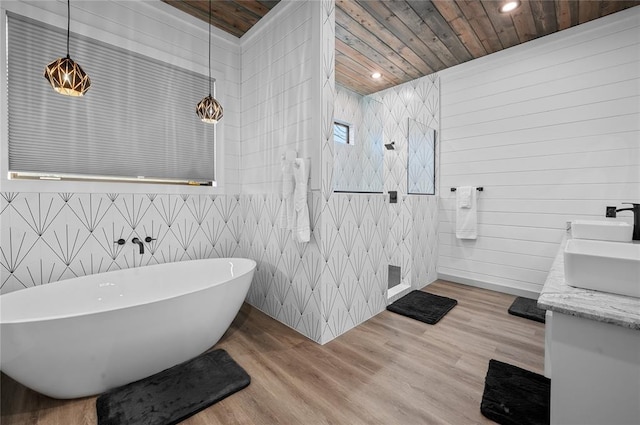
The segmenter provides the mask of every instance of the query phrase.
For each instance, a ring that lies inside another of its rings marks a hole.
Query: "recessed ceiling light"
[[[510,12],[514,10],[520,6],[520,1],[509,1],[500,6],[499,11],[502,13],[506,13]]]
[[[379,72],[374,72],[371,76],[371,78],[376,79],[382,78],[381,77],[381,73]]]

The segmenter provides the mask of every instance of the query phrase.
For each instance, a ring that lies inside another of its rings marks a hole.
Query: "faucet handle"
[[[149,243],[156,240],[156,238],[153,238],[149,236],[148,236],[146,237],[145,238],[145,242],[148,243]]]
[[[116,241],[114,241],[114,244],[123,245],[127,242],[122,238],[121,238]]]

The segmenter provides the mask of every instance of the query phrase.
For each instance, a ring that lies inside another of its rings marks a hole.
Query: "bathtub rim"
[[[142,302],[117,306],[89,311],[78,312],[73,314],[59,315],[47,315],[18,319],[11,318],[7,321],[2,313],[5,309],[0,309],[0,326],[33,323],[45,321],[61,320],[117,311],[160,302],[189,295],[242,278],[242,277],[255,271],[257,267],[257,261],[248,258],[238,257],[221,257],[217,258],[197,259],[135,267],[133,268],[116,270],[71,278],[49,283],[45,285],[67,284],[78,284],[69,282],[77,279],[94,277],[100,275],[124,272],[131,269],[141,269],[149,267],[164,266],[175,264],[179,264],[183,265],[192,262],[215,260],[239,260],[246,261],[250,266],[246,272],[232,277],[226,280],[218,282],[215,285],[188,290],[174,292],[169,295],[150,299]],[[44,285],[38,285],[0,295],[0,308],[3,302],[11,302],[6,297],[10,297],[14,294],[23,293],[30,290],[36,290],[43,287]]]

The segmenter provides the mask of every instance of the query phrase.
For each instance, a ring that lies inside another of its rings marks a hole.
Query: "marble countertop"
[[[538,307],[560,313],[612,324],[640,331],[640,298],[624,296],[586,289],[572,287],[566,284],[564,274],[564,248],[570,236],[566,236],[562,241],[538,300]]]

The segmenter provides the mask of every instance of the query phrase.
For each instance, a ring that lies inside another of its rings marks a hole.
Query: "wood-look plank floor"
[[[489,358],[494,358],[539,373],[543,372],[544,350],[544,324],[509,315],[507,311],[515,296],[513,296],[438,280],[424,289],[429,292],[457,299],[459,304],[437,324],[433,326],[385,311],[323,346],[318,345],[245,303],[230,329],[215,348],[224,348],[252,377],[250,386],[184,421],[183,425],[248,424],[349,424],[477,424],[494,423],[481,416],[480,405]],[[96,424],[95,397],[67,401],[50,399],[27,389],[3,374],[1,382],[1,400],[0,423],[4,425],[57,425]]]

